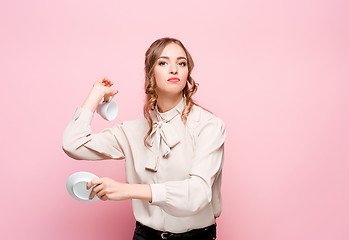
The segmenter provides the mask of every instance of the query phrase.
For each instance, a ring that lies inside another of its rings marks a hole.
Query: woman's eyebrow
[[[169,59],[169,57],[167,56],[161,56],[158,58],[162,58]],[[178,57],[177,60],[183,59],[188,60],[184,57]]]

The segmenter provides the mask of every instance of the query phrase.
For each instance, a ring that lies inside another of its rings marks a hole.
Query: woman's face
[[[175,43],[169,43],[163,50],[155,64],[154,73],[156,81],[156,88],[155,90],[158,96],[160,97],[164,95],[170,96],[177,95],[182,95],[182,91],[185,87],[188,76],[188,72],[187,59],[186,54],[182,47]]]

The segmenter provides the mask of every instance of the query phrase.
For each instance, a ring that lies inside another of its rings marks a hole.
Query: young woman
[[[82,106],[77,108],[73,118],[65,130],[63,138],[63,150],[71,157],[75,159],[95,160],[104,159],[125,159],[127,183],[121,183],[108,178],[93,179],[86,188],[95,186],[91,194],[91,199],[96,195],[102,200],[117,200],[132,199],[133,212],[136,220],[136,227],[133,240],[180,239],[198,239],[203,240],[216,238],[216,219],[222,211],[220,190],[223,160],[223,149],[225,138],[225,130],[224,123],[218,118],[194,103],[191,96],[196,92],[197,86],[191,75],[194,64],[190,54],[179,40],[171,38],[162,38],[155,41],[146,52],[145,61],[145,91],[147,98],[144,108],[144,116],[136,120],[123,122],[98,133],[91,133],[90,124],[96,108],[102,99],[107,100],[118,92],[112,88],[113,83],[107,79],[102,79],[95,82],[92,89]]]

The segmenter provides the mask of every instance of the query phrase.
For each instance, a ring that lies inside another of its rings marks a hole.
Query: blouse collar
[[[179,114],[182,114],[183,111],[185,106],[185,98],[183,97],[179,103],[173,108],[165,112],[161,113],[159,110],[158,105],[155,106],[155,111],[157,118],[158,121],[170,121]]]

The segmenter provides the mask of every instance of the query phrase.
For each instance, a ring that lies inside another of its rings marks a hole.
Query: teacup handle
[[[108,100],[109,101],[104,101],[102,102],[107,103],[111,101],[112,100],[112,96],[110,96]]]

